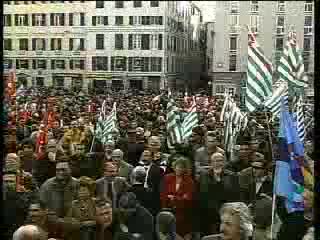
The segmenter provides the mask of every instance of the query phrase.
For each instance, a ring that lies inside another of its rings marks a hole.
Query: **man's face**
[[[29,208],[29,217],[32,224],[38,224],[42,222],[44,220],[46,212],[45,214],[45,212],[42,208],[41,210],[40,204],[31,204]]]
[[[59,122],[57,121],[55,121],[53,125],[53,128],[59,128]]]
[[[57,180],[61,181],[65,181],[69,179],[71,176],[71,170],[68,163],[64,162],[60,163],[57,163],[56,168],[56,176]]]
[[[82,186],[79,188],[78,197],[79,195],[79,199],[88,199],[90,196],[90,192],[88,188],[84,186]]]
[[[33,149],[31,145],[24,145],[23,150],[24,153],[27,154],[29,153],[30,155],[33,151]]]
[[[194,132],[192,132],[191,138],[191,142],[194,143],[199,143],[201,139],[201,137],[198,133]]]
[[[3,180],[5,188],[6,188],[11,191],[15,191],[16,189],[16,175],[12,174],[6,174],[3,176]]]
[[[151,152],[146,150],[146,151],[143,152],[143,157],[144,161],[149,162],[152,160],[152,156]]]
[[[223,171],[225,164],[224,158],[219,156],[218,157],[212,158],[211,159],[211,166],[215,174],[219,174]]]
[[[244,144],[245,145],[240,145],[240,147],[239,156],[240,160],[248,160],[249,158],[249,156],[250,150],[248,145]]]
[[[108,203],[103,207],[96,207],[96,221],[98,225],[103,225],[101,226],[107,227],[111,225],[113,218],[113,214],[111,205]]]
[[[108,154],[112,153],[112,151],[113,151],[115,146],[113,145],[115,144],[107,143],[105,146],[105,153],[109,153]]]
[[[153,156],[153,161],[157,161],[161,159],[161,153],[159,152],[155,152]]]
[[[256,178],[260,178],[264,176],[265,175],[265,171],[264,164],[261,162],[254,162],[251,164],[253,171],[253,176]]]
[[[159,152],[161,147],[160,138],[154,139],[156,138],[151,138],[149,144],[150,150],[155,153],[155,152]]]
[[[208,136],[207,139],[207,147],[209,150],[213,150],[217,147],[218,143],[217,139],[214,137]]]
[[[107,177],[114,177],[118,176],[119,169],[118,164],[119,163],[115,162],[107,161],[109,162],[105,162],[104,167],[104,176]]]
[[[115,162],[120,163],[118,162],[122,161],[122,154],[120,152],[116,151],[115,153],[115,150],[112,154],[112,161]]]
[[[237,239],[240,235],[240,220],[239,216],[235,215],[230,214],[232,213],[226,212],[222,214],[221,219],[220,230],[223,235],[223,240],[228,240]]]

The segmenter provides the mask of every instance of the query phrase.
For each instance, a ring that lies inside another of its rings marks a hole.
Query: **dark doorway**
[[[143,90],[143,83],[142,79],[140,80],[136,79],[132,79],[131,81],[130,79],[130,89]]]
[[[107,88],[107,85],[105,80],[94,80],[93,83],[93,87],[96,94],[104,94]]]

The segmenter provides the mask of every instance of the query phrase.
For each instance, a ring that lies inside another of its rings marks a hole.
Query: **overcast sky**
[[[202,10],[203,20],[205,22],[213,21],[215,18],[215,11],[216,1],[191,1],[194,3]]]

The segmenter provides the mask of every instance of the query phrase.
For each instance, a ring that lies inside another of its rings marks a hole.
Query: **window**
[[[159,7],[159,1],[150,1],[150,6],[153,7]]]
[[[237,58],[236,54],[232,53],[230,53],[229,58],[229,71],[236,71],[237,65]]]
[[[115,25],[123,25],[123,16],[115,16]]]
[[[230,13],[233,14],[238,14],[239,12],[239,1],[230,1]]]
[[[151,57],[151,72],[161,72],[162,70],[162,58],[160,57]]]
[[[60,38],[55,38],[51,39],[51,50],[62,50],[62,39]]]
[[[29,60],[27,59],[17,59],[16,62],[16,69],[29,69]]]
[[[237,50],[237,37],[236,36],[232,36],[231,38],[230,36],[230,50]]]
[[[74,14],[73,13],[69,13],[69,26],[73,26],[74,24]]]
[[[310,57],[310,53],[309,51],[305,51],[304,53],[303,51],[303,56],[304,68],[305,72],[308,72],[309,70]]]
[[[115,8],[123,8],[124,6],[124,1],[115,1]]]
[[[108,16],[92,16],[92,24],[93,26],[100,25],[100,26],[103,25],[108,25]]]
[[[260,21],[258,20],[260,20],[260,16],[255,15],[251,15],[250,18],[250,22],[251,30],[253,33],[257,33],[259,30]]]
[[[59,76],[55,76],[54,78],[53,76],[53,86],[56,87],[64,87],[64,77]]]
[[[96,49],[100,50],[103,49],[104,49],[104,35],[102,34],[97,34],[96,37]]]
[[[32,50],[35,51],[45,51],[46,49],[45,43],[46,43],[45,39],[34,39],[36,38],[32,39]]]
[[[285,1],[278,1],[278,3],[277,8],[278,12],[284,12],[285,10]]]
[[[304,11],[306,12],[310,12],[308,13],[312,12],[313,8],[313,1],[305,1],[304,7]]]
[[[104,1],[102,1],[96,0],[96,8],[104,8]]]
[[[251,1],[251,13],[256,13],[260,10],[259,9],[258,1]]]
[[[44,14],[32,14],[32,26],[46,26],[46,15]]]
[[[12,26],[11,17],[11,15],[6,14],[4,15],[3,16],[4,22],[4,26]]]
[[[85,26],[85,14],[84,13],[80,13],[80,26]]]
[[[51,69],[65,69],[65,60],[51,60]]]
[[[35,69],[47,69],[47,61],[45,59],[41,59],[35,60],[35,58],[32,62],[32,68]]]
[[[142,25],[150,25],[150,16],[142,16]]]
[[[284,44],[284,40],[283,37],[278,37],[277,36],[275,45],[276,51],[282,51],[283,49]]]
[[[149,66],[149,58],[137,57],[129,57],[128,61],[129,69],[130,73],[131,71],[138,72],[143,72],[145,69],[148,70]],[[146,66],[146,68],[144,67]]]
[[[28,39],[19,39],[19,50],[29,51],[28,50]]]
[[[230,15],[230,25],[233,26],[238,26],[239,24],[239,15]]]
[[[228,94],[232,96],[236,95],[235,94],[235,88],[228,88]]]
[[[163,36],[164,35],[160,34],[158,36],[158,50],[162,50],[163,48]]]
[[[51,13],[50,16],[50,25],[53,26],[64,26],[65,14],[63,13]]]
[[[7,69],[11,69],[13,66],[13,60],[11,59],[4,59],[4,64],[3,64],[5,69],[6,66]]]
[[[158,34],[152,34],[151,36],[150,34],[151,40],[151,49],[154,50],[158,49]]]
[[[129,34],[128,40],[129,44],[128,42],[128,48],[129,50],[134,49],[141,49],[141,44],[142,38],[141,34]]]
[[[13,50],[12,49],[12,39],[4,39],[4,50],[9,51]]]
[[[306,37],[304,38],[303,47],[304,51],[310,51],[311,49],[311,38],[310,37]]]
[[[85,60],[81,59],[71,59],[69,63],[69,66],[71,70],[85,70]]]
[[[225,90],[225,89],[224,85],[216,85],[216,93],[219,94],[224,94]]]
[[[96,57],[92,57],[92,70],[95,71],[103,70],[107,71],[108,69],[108,57],[102,57],[98,56]]]
[[[142,23],[142,16],[129,16],[129,25],[141,25]]]
[[[118,56],[116,57],[111,57],[111,71],[126,71],[126,57]]]
[[[144,50],[149,50],[150,48],[150,34],[142,34],[141,39],[141,49]]]
[[[277,34],[283,34],[284,32],[284,16],[277,16]]]
[[[150,16],[150,23],[148,24],[153,25],[163,25],[163,17],[161,16]]]
[[[83,51],[85,50],[84,43],[85,39],[81,38],[70,38],[69,41],[69,50],[72,51]]]
[[[304,29],[304,34],[311,34],[312,32],[312,16],[305,16]]]
[[[118,50],[123,50],[123,34],[115,34],[115,49]]]
[[[15,26],[28,26],[28,16],[27,14],[23,15],[22,14],[18,15],[20,14],[15,14]]]
[[[133,5],[135,8],[140,7],[142,7],[142,1],[133,1]]]

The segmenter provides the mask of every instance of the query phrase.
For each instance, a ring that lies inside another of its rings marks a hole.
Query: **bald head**
[[[123,155],[124,155],[122,150],[118,149],[115,149],[112,153],[112,159],[113,161],[118,162],[122,160],[123,160]]]
[[[25,225],[27,226],[23,226],[16,230],[14,234],[12,239],[15,240],[47,240],[48,238],[47,234],[45,231],[38,227],[33,225]]]

